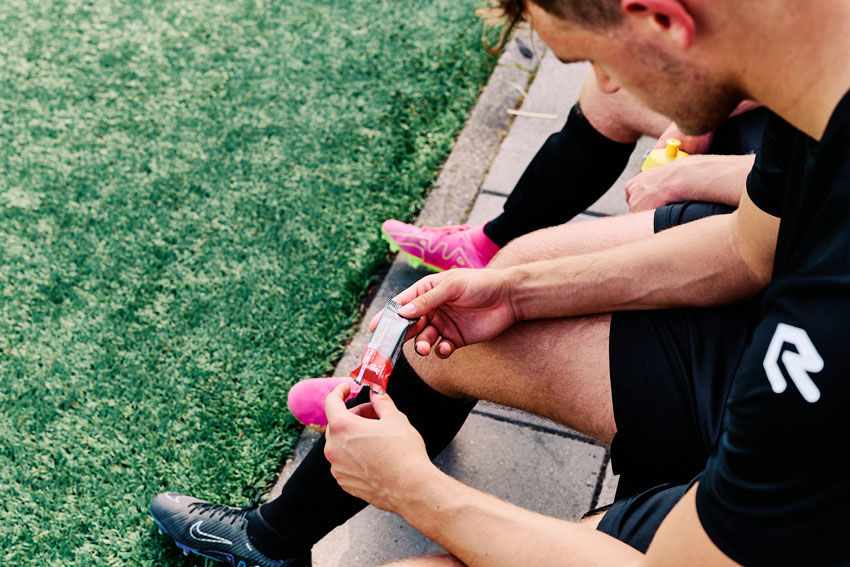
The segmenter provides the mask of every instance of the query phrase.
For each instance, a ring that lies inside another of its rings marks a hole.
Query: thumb
[[[414,319],[426,315],[447,301],[449,288],[447,284],[441,282],[430,290],[412,300],[397,311],[400,315],[408,319]]]
[[[625,196],[627,203],[631,196],[632,190],[635,183],[635,178],[631,178],[624,184]]]
[[[636,200],[636,196],[633,194],[627,194],[626,197],[626,203],[629,208],[631,212],[635,212]]]
[[[335,421],[343,416],[348,414],[348,409],[345,404],[345,398],[349,395],[351,388],[349,382],[344,382],[335,387],[325,398],[323,403],[325,412],[328,422]]]
[[[370,399],[371,405],[378,419],[385,419],[392,415],[400,413],[391,398],[386,394],[380,395],[371,390],[370,395]]]

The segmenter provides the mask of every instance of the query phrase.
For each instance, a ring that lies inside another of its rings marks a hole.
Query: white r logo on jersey
[[[805,400],[810,403],[816,403],[820,398],[820,391],[811,378],[809,373],[818,373],[824,368],[824,362],[811,341],[806,331],[800,328],[785,324],[779,323],[767,351],[763,364],[768,379],[774,392],[778,394],[784,392],[788,386],[779,364],[780,357],[789,376]],[[793,345],[798,351],[782,350],[785,343]]]

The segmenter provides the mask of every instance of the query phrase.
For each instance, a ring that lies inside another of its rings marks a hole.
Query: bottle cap
[[[665,142],[667,147],[653,150],[649,153],[640,171],[645,171],[670,163],[674,161],[689,156],[686,152],[680,150],[681,141],[677,139],[669,139]]]
[[[674,158],[678,157],[679,149],[681,145],[681,141],[677,139],[668,139],[666,142],[666,156],[670,158]]]

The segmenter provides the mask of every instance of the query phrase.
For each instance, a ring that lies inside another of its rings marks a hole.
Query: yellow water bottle
[[[676,139],[668,139],[666,143],[666,148],[655,149],[650,152],[641,168],[641,172],[670,163],[681,158],[688,157],[689,154],[679,149],[681,144],[680,140]]]

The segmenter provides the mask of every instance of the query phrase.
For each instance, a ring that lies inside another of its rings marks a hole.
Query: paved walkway
[[[498,215],[505,198],[545,138],[561,128],[590,67],[585,64],[562,65],[538,42],[524,34],[509,47],[481,96],[418,219],[418,224],[437,225],[460,223],[480,224]],[[441,469],[466,483],[521,506],[556,517],[575,520],[590,508],[611,502],[617,482],[610,469],[608,451],[593,440],[557,424],[525,413],[483,402],[477,406],[454,442],[436,460]],[[368,507],[351,521],[332,532],[314,548],[314,565],[321,567],[353,567],[379,565],[396,559],[439,552],[440,548],[395,515]],[[338,366],[336,375],[345,375],[356,366],[370,336],[364,324],[391,297],[425,274],[409,268],[403,260],[398,258],[373,299],[361,329]],[[637,173],[643,152],[652,145],[647,139],[638,148],[627,170],[610,192],[573,223],[597,216],[626,212],[622,182]],[[308,430],[299,444],[294,461],[285,467],[276,491],[317,436]],[[523,111],[556,115],[557,119],[518,117],[513,119],[506,110],[518,108]],[[540,69],[533,73],[539,59]]]

